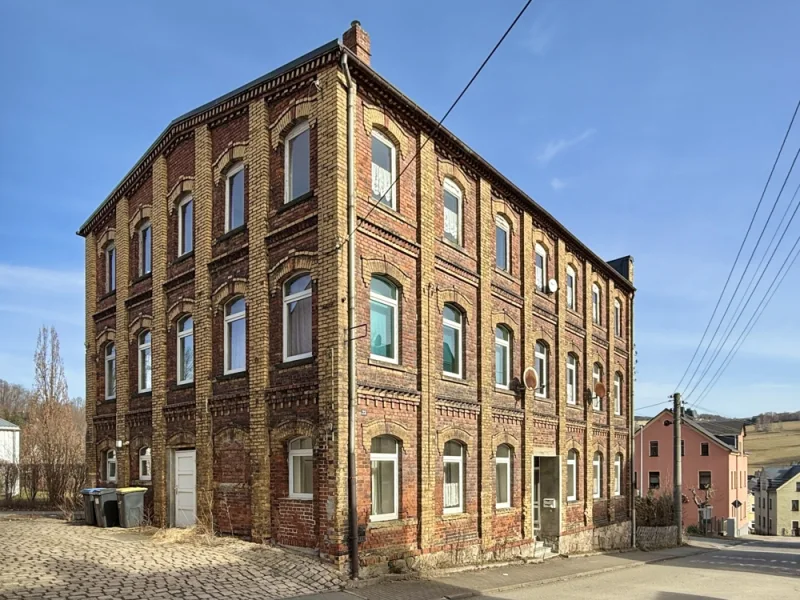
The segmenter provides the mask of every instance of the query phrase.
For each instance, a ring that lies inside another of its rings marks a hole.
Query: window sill
[[[101,302],[116,295],[116,289],[101,295],[98,299],[98,302]]]
[[[277,363],[273,365],[275,369],[281,370],[288,369],[295,367],[303,366],[315,363],[316,360],[314,356],[304,358],[295,360],[285,361],[281,363]]]
[[[371,516],[368,526],[369,530],[375,529],[396,528],[410,526],[416,526],[418,522],[416,518],[377,520],[373,520]]]
[[[534,395],[534,400],[536,401],[552,403],[555,401],[553,399],[548,397],[549,396],[544,396]]]
[[[367,363],[371,366],[383,368],[404,373],[409,372],[409,369],[400,364],[373,358],[369,358]]]
[[[444,237],[442,237],[441,240],[444,244],[468,258],[473,259],[471,255],[467,253],[463,246]]]
[[[494,392],[501,395],[517,398],[517,395],[513,390],[506,388],[495,387]]]
[[[518,285],[521,283],[520,279],[511,274],[511,272],[503,269],[495,265],[494,268],[494,273],[499,276],[505,279]]]
[[[185,261],[194,256],[194,250],[190,250],[192,251],[187,252],[182,255],[178,256],[172,263],[173,266],[177,265]]]
[[[312,502],[313,502],[313,496],[304,497],[292,496],[287,496],[282,499],[282,500],[289,501]]]
[[[144,397],[151,398],[152,396],[152,390],[149,390],[145,391],[137,392],[131,395],[131,399],[146,398]]]
[[[499,507],[495,506],[495,515],[507,515],[516,512],[516,508],[513,506],[505,506]]]
[[[279,214],[288,211],[310,199],[314,198],[315,194],[314,190],[310,190],[310,191],[289,201],[284,203],[276,210],[276,214]]]
[[[457,513],[443,513],[440,517],[442,521],[455,521],[467,519],[471,516],[468,512],[461,512]]]
[[[152,278],[152,272],[148,272],[147,274],[141,275],[137,277],[131,281],[131,285],[135,285]]]
[[[239,226],[226,232],[219,236],[213,241],[215,245],[227,240],[247,231],[247,223]]]
[[[109,403],[116,402],[117,398],[115,397],[111,398],[103,398],[101,402],[104,403]]]
[[[194,388],[195,382],[191,380],[191,382],[182,383],[178,384],[172,384],[169,389],[169,391],[178,391],[183,390],[190,389]]]
[[[467,380],[462,377],[457,377],[459,376],[444,374],[444,372],[441,376],[441,380],[446,382],[464,386],[468,386],[471,384]]]
[[[400,213],[399,209],[393,208],[381,202],[378,202],[376,208],[380,210],[385,214],[390,217],[399,221],[409,226],[413,227],[415,225],[407,219]],[[376,202],[371,197],[365,200],[371,205]]]
[[[219,375],[214,378],[214,382],[219,382],[239,379],[243,379],[247,377],[247,370],[239,371],[232,373],[225,374]]]

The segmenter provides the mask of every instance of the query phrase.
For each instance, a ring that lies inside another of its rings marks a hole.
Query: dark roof
[[[781,487],[800,472],[800,464],[795,464],[795,465],[776,467],[765,467],[761,469],[761,476],[766,478],[768,482],[768,490],[774,490]]]
[[[687,416],[684,414],[682,421],[684,425],[690,426],[714,442],[722,446],[731,452],[740,452],[737,448],[726,439],[718,434],[711,432],[706,426],[711,422],[700,422]],[[652,422],[664,414],[672,417],[673,412],[671,408],[666,408],[659,413],[644,425],[645,428]]]
[[[17,425],[1,418],[0,419],[0,429],[12,429],[16,430],[21,429]]]
[[[740,435],[746,424],[745,420],[728,419],[726,420],[710,420],[701,422],[704,428],[715,435]]]

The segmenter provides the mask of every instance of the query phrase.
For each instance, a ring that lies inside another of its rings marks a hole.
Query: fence
[[[58,508],[65,503],[72,503],[78,498],[80,489],[85,485],[85,468],[84,464],[54,465],[38,463],[14,464],[0,460],[0,483],[2,494],[0,498],[0,505],[11,508],[17,507],[22,508]]]

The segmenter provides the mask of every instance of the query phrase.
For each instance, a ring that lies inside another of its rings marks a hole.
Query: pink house
[[[713,517],[736,518],[739,535],[746,534],[749,525],[747,478],[748,461],[744,451],[745,426],[743,421],[733,420],[699,422],[684,415],[682,422],[682,485],[684,498],[683,513],[684,526],[697,525],[699,520],[698,510],[693,498],[693,491],[701,501],[706,499],[706,489],[714,490],[711,504]],[[673,493],[673,425],[665,426],[665,421],[672,421],[673,415],[672,410],[664,410],[641,427],[635,434],[635,466],[637,486],[640,496],[649,493]],[[742,504],[737,507],[733,506],[737,500]]]

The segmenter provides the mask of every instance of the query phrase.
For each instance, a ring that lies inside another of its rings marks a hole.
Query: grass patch
[[[794,462],[800,462],[800,420],[775,424],[776,431],[768,432],[756,432],[754,426],[748,426],[744,445],[745,451],[749,454],[748,463],[748,470],[750,474],[763,467],[790,465]]]

